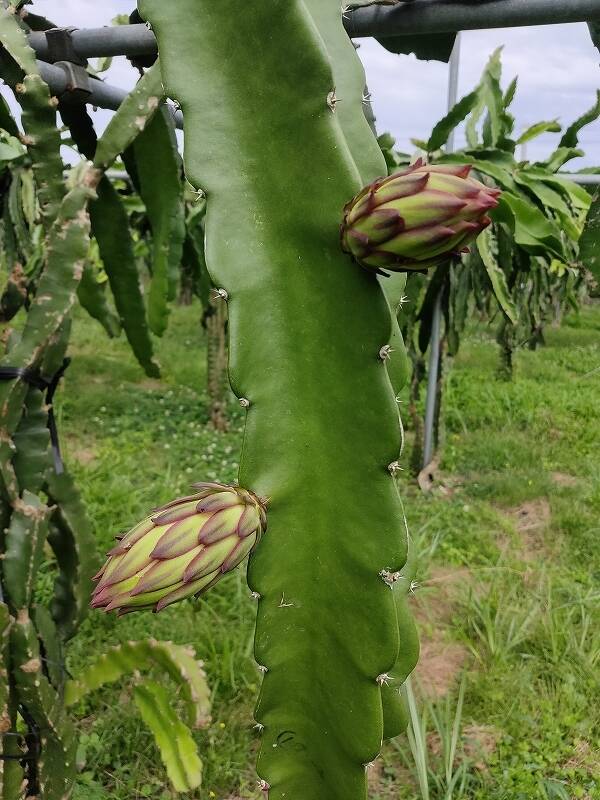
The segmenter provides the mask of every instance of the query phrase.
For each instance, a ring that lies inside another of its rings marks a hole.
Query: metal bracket
[[[83,66],[67,61],[55,62],[55,66],[59,68],[64,72],[66,79],[65,91],[61,94],[59,99],[64,102],[81,103],[85,103],[92,93],[90,85],[90,79],[86,70]]]
[[[64,27],[62,28],[53,28],[45,31],[48,51],[47,58],[48,62],[53,64],[61,69],[65,75],[66,81],[65,89],[60,98],[63,102],[84,103],[91,94],[89,76],[86,70],[88,60],[78,54],[74,45],[72,33],[78,29],[74,27]]]
[[[62,28],[54,28],[50,29],[45,32],[48,48],[48,56],[47,60],[51,63],[63,62],[67,62],[84,67],[87,67],[87,60],[78,54],[73,44],[72,33],[78,28],[72,27],[66,27]]]

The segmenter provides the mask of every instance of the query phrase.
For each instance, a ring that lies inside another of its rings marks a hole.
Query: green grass
[[[509,800],[600,799],[598,756],[600,708],[599,550],[600,510],[600,307],[596,304],[547,333],[547,346],[535,352],[519,351],[514,383],[496,380],[496,345],[486,328],[473,329],[449,373],[445,404],[446,433],[441,488],[425,496],[406,480],[404,493],[409,524],[421,550],[419,601],[427,605],[430,572],[437,567],[469,569],[452,593],[450,617],[424,626],[426,638],[453,641],[467,652],[464,697],[459,700],[460,675],[443,698],[416,700],[413,735],[386,746],[371,796],[380,800]],[[129,527],[152,507],[185,491],[194,479],[235,479],[242,424],[241,410],[231,403],[231,432],[218,434],[209,427],[205,392],[204,339],[197,306],[175,309],[169,331],[157,347],[164,372],[162,382],[145,380],[122,340],[109,341],[94,323],[79,316],[74,329],[73,361],[59,396],[59,427],[66,459],[76,475],[92,517],[101,549],[107,550],[115,534]],[[186,602],[157,615],[135,613],[119,620],[93,611],[69,649],[69,670],[74,674],[96,654],[115,642],[152,636],[192,644],[205,664],[213,695],[213,724],[196,736],[205,765],[204,788],[194,798],[259,798],[253,766],[258,741],[252,715],[260,678],[252,657],[254,607],[240,569],[197,603]],[[81,708],[78,800],[172,798],[151,737],[130,703],[130,681],[97,692]],[[525,504],[545,511],[547,519],[531,533],[519,532],[514,508]],[[487,730],[493,743],[482,756],[468,743],[471,731]]]

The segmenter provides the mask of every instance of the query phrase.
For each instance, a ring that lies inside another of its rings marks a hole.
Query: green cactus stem
[[[122,326],[134,354],[149,377],[159,377],[160,371],[153,357],[153,346],[147,323],[146,312],[127,214],[120,196],[105,174],[99,181],[97,189],[97,199],[89,205],[92,229],[113,295],[118,316],[116,324]],[[89,159],[94,159],[97,148],[104,153],[101,159],[102,164],[110,164],[119,154],[121,148],[127,148],[131,143],[136,129],[135,117],[139,109],[140,97],[138,93],[138,102],[123,105],[112,119],[109,132],[110,147],[103,145],[104,136],[98,141],[91,119],[85,108],[72,106],[61,107],[61,115],[80,151]],[[93,315],[105,325],[114,325],[107,316],[96,291]],[[154,104],[150,99],[156,97],[151,91],[157,87],[147,83],[143,103],[149,115]],[[83,294],[90,286],[83,273]],[[144,117],[144,127],[148,121]]]
[[[145,129],[135,140],[132,147],[140,195],[145,205],[152,232],[152,276],[148,299],[148,325],[157,336],[162,336],[167,328],[169,309],[168,302],[175,297],[185,234],[183,196],[183,183],[181,177],[181,158],[178,152],[173,117],[164,103]]]
[[[10,665],[10,632],[12,623],[8,607],[4,602],[0,601],[0,753],[3,757],[0,761],[0,799],[5,800],[21,800],[24,773],[20,760],[25,754],[22,747],[22,738],[15,733],[16,711],[14,697],[11,691]]]
[[[149,639],[139,642],[130,642],[111,648],[81,673],[77,679],[67,682],[65,689],[65,702],[68,707],[74,706],[89,693],[131,674],[136,676],[138,681],[133,690],[133,698],[145,722],[152,732],[169,777],[176,791],[183,792],[197,788],[202,783],[202,764],[190,729],[206,728],[210,723],[210,693],[201,662],[197,661],[193,649],[171,643]],[[141,684],[140,672],[157,668],[169,676],[179,688],[179,697],[183,705],[183,720],[179,718],[170,693],[166,687],[145,679]]]
[[[378,755],[384,733],[382,689],[400,654],[400,631],[394,593],[380,573],[401,571],[406,561],[406,536],[401,505],[393,477],[401,441],[397,406],[381,353],[393,334],[390,310],[376,277],[350,264],[338,245],[342,206],[367,182],[386,172],[378,156],[363,170],[352,157],[356,143],[344,135],[350,125],[372,137],[362,109],[364,79],[343,31],[338,0],[322,2],[323,14],[337,15],[335,26],[298,0],[269,0],[251,8],[229,0],[217,4],[187,0],[168,6],[156,0],[142,0],[139,11],[150,21],[157,36],[166,91],[182,104],[185,123],[185,165],[188,181],[207,194],[206,257],[214,284],[224,290],[229,310],[230,378],[234,391],[248,409],[239,481],[269,499],[269,528],[250,561],[249,582],[259,598],[255,654],[265,675],[256,716],[264,732],[258,771],[271,800],[365,800],[365,766]],[[331,68],[341,52],[354,69],[349,96],[342,96],[345,84]],[[353,108],[351,121],[342,125],[342,104]],[[265,35],[277,19],[278,37]]]
[[[163,98],[164,91],[162,85],[160,66],[156,62],[143,76],[132,91],[127,96],[117,112],[111,119],[95,150],[94,163],[99,169],[106,170],[115,160],[135,139],[147,126],[155,114]]]
[[[75,756],[77,743],[73,727],[66,715],[60,696],[45,674],[37,633],[27,609],[20,609],[11,628],[11,652],[14,663],[12,671],[20,701],[26,712],[28,725],[35,734],[39,748],[35,764],[40,796],[46,800],[70,796],[76,770]],[[35,787],[31,786],[31,774],[28,780],[28,791]]]
[[[89,207],[93,233],[97,241],[114,298],[119,318],[133,352],[148,376],[156,378],[160,376],[160,369],[153,357],[153,347],[147,325],[145,309],[127,214],[118,193],[106,177],[98,185],[98,200]]]
[[[121,330],[121,323],[109,306],[104,285],[97,281],[92,263],[88,260],[85,265],[77,293],[79,302],[89,315],[100,323],[110,338],[118,336]]]
[[[25,131],[24,142],[30,151],[37,187],[42,220],[47,228],[54,220],[64,192],[63,182],[55,180],[57,175],[62,175],[62,160],[60,156],[60,133],[56,125],[57,99],[51,96],[48,87],[39,75],[34,52],[29,46],[22,28],[17,23],[13,12],[0,7],[0,41],[10,58],[4,53],[0,54],[4,77],[11,86],[22,109],[22,123]]]
[[[58,569],[51,608],[52,617],[63,639],[67,639],[71,637],[87,613],[89,597],[92,586],[92,577],[98,566],[98,557],[93,530],[78,490],[69,472],[65,469],[60,475],[50,470],[45,489],[53,509],[49,521],[48,542],[54,553]]]

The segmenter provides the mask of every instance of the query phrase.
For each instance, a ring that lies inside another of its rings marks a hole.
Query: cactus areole
[[[194,486],[197,492],[193,495],[175,500],[156,510],[126,534],[108,554],[109,558],[96,577],[98,581],[91,604],[107,611],[118,610],[120,614],[143,609],[160,610],[175,602],[204,592],[243,561],[266,529],[266,513],[264,503],[251,492],[237,487],[214,483],[201,483]]]
[[[394,271],[423,270],[437,265],[461,253],[491,222],[486,212],[497,206],[500,190],[489,187],[470,177],[471,166],[460,164],[426,165],[419,159],[409,169],[375,181],[365,188],[346,205],[341,230],[342,249],[364,267],[386,275],[385,270]]]

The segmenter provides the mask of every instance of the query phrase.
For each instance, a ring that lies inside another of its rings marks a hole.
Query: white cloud
[[[475,85],[490,54],[497,46],[504,45],[503,62],[506,82],[518,73],[519,87],[513,108],[519,132],[537,120],[557,118],[566,125],[593,104],[600,79],[598,64],[600,57],[591,42],[587,27],[582,24],[464,32],[461,57],[460,94],[465,94]],[[359,52],[365,66],[380,130],[389,130],[397,139],[399,148],[410,149],[410,137],[424,138],[446,110],[447,66],[438,62],[421,62],[410,56],[398,56],[388,52],[374,40],[362,40]],[[60,25],[87,27],[106,25],[117,13],[130,13],[136,0],[35,0],[34,8]],[[586,152],[586,159],[572,162],[573,168],[588,164],[600,164],[600,123],[596,122],[582,133],[581,143]],[[124,58],[117,58],[106,77],[111,83],[127,88],[133,85],[137,76]],[[541,158],[553,148],[558,137],[547,134],[529,145],[528,157]],[[96,115],[101,130],[109,116],[109,112],[97,111]]]
[[[600,82],[598,64],[600,57],[590,38],[587,26],[581,24],[464,32],[462,38],[459,96],[464,95],[475,86],[491,52],[502,44],[505,84],[515,75],[519,74],[519,87],[512,110],[517,119],[516,127],[519,132],[538,120],[557,118],[566,125],[593,105]],[[365,66],[380,130],[388,130],[396,137],[399,148],[411,150],[410,137],[425,138],[437,120],[445,114],[447,99],[447,66],[438,62],[420,62],[411,56],[398,56],[390,53],[373,40],[364,40],[358,50]],[[582,132],[581,143],[587,158],[571,162],[573,169],[588,164],[600,164],[600,123],[595,122]],[[531,143],[528,152],[529,158],[543,158],[555,145],[559,137],[548,134]],[[460,132],[457,141],[461,144]]]
[[[59,26],[73,25],[79,27],[98,27],[110,24],[112,18],[121,13],[130,13],[136,5],[135,0],[103,0],[99,2],[94,0],[47,0],[35,0],[31,10],[44,15]]]

